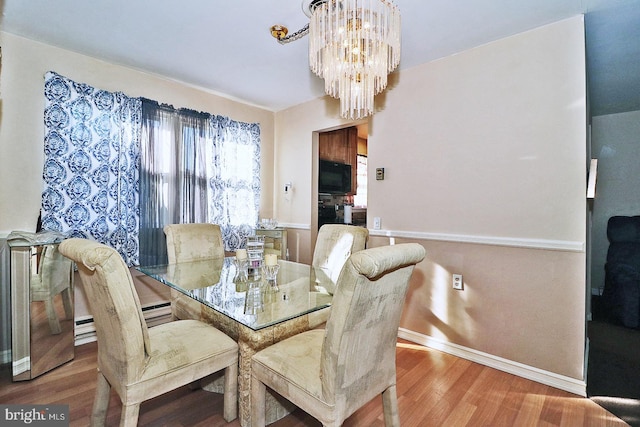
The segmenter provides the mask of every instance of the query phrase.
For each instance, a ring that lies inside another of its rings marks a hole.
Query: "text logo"
[[[19,426],[58,427],[69,427],[69,405],[17,405],[0,405],[0,426]]]

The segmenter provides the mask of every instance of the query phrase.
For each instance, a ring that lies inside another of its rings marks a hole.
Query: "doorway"
[[[367,198],[368,166],[367,162],[368,146],[368,123],[359,124],[318,133],[318,164],[316,180],[317,206],[317,229],[327,223],[336,223],[367,227]]]
[[[610,228],[609,220],[613,217],[632,217],[640,215],[640,206],[632,195],[636,193],[640,179],[640,153],[638,149],[637,136],[640,129],[640,111],[591,117],[590,157],[598,159],[598,176],[592,216],[589,222],[591,238],[589,248],[590,264],[588,293],[591,317],[587,323],[589,342],[587,381],[587,393],[589,397],[614,414],[632,425],[640,425],[640,382],[634,379],[640,378],[640,357],[636,349],[640,346],[640,330],[637,323],[631,327],[624,326],[612,310],[611,298],[602,295],[612,295],[616,288],[625,289],[622,284],[617,287],[612,275],[607,281],[606,270],[625,272],[628,267],[626,261],[623,269],[615,268],[618,249],[609,254],[611,244],[618,240],[619,230]],[[625,253],[631,253],[628,249],[633,243],[626,236],[619,245],[623,245]],[[629,293],[624,300],[637,305],[637,294]]]

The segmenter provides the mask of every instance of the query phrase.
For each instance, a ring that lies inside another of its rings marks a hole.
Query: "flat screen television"
[[[318,193],[337,194],[346,194],[351,192],[351,165],[323,160],[319,160],[319,184]]]

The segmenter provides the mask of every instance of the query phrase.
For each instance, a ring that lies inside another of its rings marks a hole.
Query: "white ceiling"
[[[269,29],[273,24],[286,25],[292,33],[309,22],[301,7],[301,0],[0,0],[2,12],[1,30],[108,61],[161,75],[275,111],[290,107],[323,95],[323,83],[309,70],[306,38],[284,45],[279,44],[270,34]],[[588,69],[591,94],[590,101],[593,114],[599,115],[640,109],[640,0],[395,0],[402,14],[402,54],[400,68],[408,68],[552,22],[586,12]]]

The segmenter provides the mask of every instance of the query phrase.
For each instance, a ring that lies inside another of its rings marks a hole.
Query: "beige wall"
[[[583,376],[585,275],[585,203],[586,133],[583,17],[576,17],[392,75],[390,89],[376,99],[382,109],[368,121],[369,168],[385,167],[385,181],[369,181],[368,223],[376,216],[382,218],[382,231],[372,231],[371,246],[387,245],[391,236],[396,242],[419,241],[427,247],[428,259],[420,265],[413,279],[401,326],[423,335],[580,380]],[[43,137],[43,75],[48,69],[103,89],[228,116],[236,120],[262,124],[263,216],[273,216],[288,227],[291,259],[309,262],[315,237],[317,132],[352,124],[338,119],[338,103],[325,97],[275,114],[174,82],[0,32],[3,51],[2,78],[2,125],[0,129],[0,234],[16,229],[33,229],[40,203]],[[465,291],[451,291],[450,274],[464,274]],[[288,181],[294,185],[290,196],[280,191]]]
[[[383,231],[372,231],[371,246],[406,241],[419,241],[426,246],[428,260],[421,264],[414,279],[401,326],[436,339],[576,379],[583,379],[585,308],[586,93],[583,20],[580,16],[485,45],[459,54],[394,74],[389,89],[375,100],[381,109],[369,120],[368,161],[371,178],[376,167],[385,167],[385,181],[369,180],[368,223],[380,216]],[[337,119],[335,100],[321,99],[276,114],[275,182],[293,181],[295,191],[288,201],[280,193],[275,195],[276,217],[308,233],[310,243],[315,239],[314,211],[317,198],[314,179],[317,150],[314,132],[346,125]],[[451,290],[451,273],[464,274],[465,291]],[[301,260],[307,261],[311,254],[302,250]]]
[[[262,182],[261,215],[268,217],[272,216],[273,205],[272,201],[274,116],[273,112],[234,101],[205,91],[156,76],[108,63],[2,32],[0,38],[2,49],[1,93],[2,99],[2,111],[0,131],[0,158],[2,162],[0,169],[0,236],[14,230],[34,231],[41,201],[42,181],[44,126],[43,122],[44,100],[44,74],[48,71],[54,71],[78,82],[86,83],[100,89],[123,92],[130,96],[141,96],[178,107],[184,107],[226,116],[239,121],[260,123],[262,147]]]

